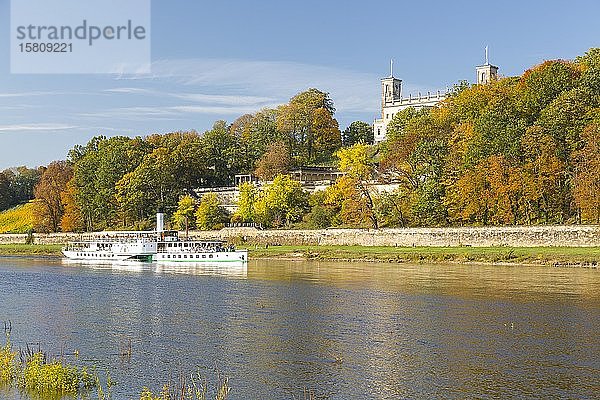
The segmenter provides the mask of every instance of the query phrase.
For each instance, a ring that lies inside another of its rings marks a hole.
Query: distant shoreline
[[[500,265],[529,266],[583,267],[596,269],[600,263],[600,247],[394,247],[372,246],[241,246],[249,248],[250,252],[249,256],[251,260],[266,260],[270,259],[300,261],[370,262],[391,263],[435,263],[484,264]],[[55,244],[48,245],[36,244],[32,245],[20,244],[0,244],[0,256],[28,256],[61,257],[61,245]]]

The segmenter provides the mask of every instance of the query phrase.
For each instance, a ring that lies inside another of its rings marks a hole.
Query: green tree
[[[238,209],[236,214],[240,216],[242,222],[247,223],[251,222],[255,222],[255,211],[254,213],[255,204],[260,194],[259,189],[251,183],[245,182],[240,185],[239,188]]]
[[[238,161],[235,157],[234,149],[238,146],[237,138],[231,133],[224,121],[216,121],[210,131],[205,132],[202,138],[202,142],[206,155],[205,163],[209,172],[206,183],[210,187],[214,187],[227,185],[233,182],[234,175],[239,172]]]
[[[13,203],[13,194],[10,187],[11,181],[9,177],[4,172],[0,172],[0,211],[10,208]]]
[[[310,213],[305,216],[305,218],[312,228],[326,228],[332,225],[337,225],[338,223],[336,220],[338,211],[337,205],[332,206],[326,203],[327,198],[327,194],[326,190],[320,190],[313,193],[309,196],[309,200]]]
[[[343,131],[342,136],[342,142],[344,146],[348,147],[358,143],[365,144],[373,144],[374,140],[374,135],[373,128],[371,125],[361,121],[354,121]]]
[[[562,60],[553,60],[545,62],[526,71],[519,80],[520,104],[525,116],[528,117],[528,122],[533,123],[541,111],[563,92],[574,88],[580,77],[580,70],[575,63]]]
[[[397,227],[395,226],[406,227],[412,225],[412,209],[415,202],[415,193],[400,185],[397,189],[391,192],[382,192],[375,200],[375,211],[382,226],[391,227]]]
[[[39,182],[42,172],[40,169],[31,169],[24,166],[5,170],[3,173],[8,181],[8,188],[4,200],[8,200],[8,204],[5,207],[8,208],[24,203],[34,198],[34,187]],[[2,201],[1,194],[0,196],[0,204]]]
[[[429,110],[425,108],[418,110],[413,107],[409,107],[396,113],[392,119],[389,123],[386,129],[386,135],[388,139],[396,140],[404,135],[404,130],[410,121],[414,119],[428,114]]]
[[[146,155],[134,171],[126,174],[116,184],[116,199],[119,205],[124,224],[146,219],[155,213],[157,209],[163,209],[171,205],[177,204],[178,195],[181,191],[181,186],[175,172],[176,166],[168,149],[164,147],[158,147],[150,154]]]
[[[289,226],[292,223],[301,221],[303,217],[308,211],[308,194],[304,192],[300,183],[293,180],[287,175],[277,175],[271,184],[266,186],[257,199],[254,204],[254,214],[256,222],[260,223],[266,226],[280,227],[285,225]]]
[[[206,193],[202,198],[196,212],[196,223],[198,228],[202,230],[211,230],[221,228],[228,219],[228,213],[220,204],[218,197],[216,193]]]
[[[75,198],[84,220],[87,230],[94,230],[103,229],[117,224],[120,218],[120,205],[117,201],[117,193],[116,184],[127,174],[131,172],[138,166],[145,154],[151,151],[150,146],[140,138],[133,139],[119,136],[110,138],[100,136],[92,139],[85,147],[77,146],[70,151],[70,160],[74,167]]]
[[[268,150],[269,145],[278,142],[285,142],[285,147],[289,149],[289,142],[285,134],[277,131],[277,110],[271,109],[263,109],[252,116],[252,119],[244,124],[241,133],[241,142],[246,150],[246,159],[245,166],[242,171],[248,173],[252,172],[257,167],[256,163]]]

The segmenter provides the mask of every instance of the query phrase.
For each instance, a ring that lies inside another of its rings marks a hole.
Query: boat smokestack
[[[159,211],[156,215],[156,230],[159,234],[160,233],[164,232],[164,213],[160,212]]]

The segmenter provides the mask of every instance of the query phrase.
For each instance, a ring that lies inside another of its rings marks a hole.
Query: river
[[[229,377],[230,399],[305,399],[304,391],[313,393],[316,399],[592,398],[598,396],[600,369],[600,273],[597,269],[463,265],[425,265],[272,261],[252,261],[247,268],[225,274],[204,270],[168,270],[149,265],[80,265],[49,258],[0,257],[0,321],[12,321],[11,340],[14,347],[38,346],[51,354],[79,352],[77,363],[96,365],[99,371],[109,370],[117,383],[113,388],[113,399],[138,399],[142,387],[149,386],[155,391],[180,372],[200,371],[214,386],[218,375]],[[21,398],[19,394],[5,389],[0,396],[10,400]],[[131,342],[131,358],[119,355],[128,349]]]

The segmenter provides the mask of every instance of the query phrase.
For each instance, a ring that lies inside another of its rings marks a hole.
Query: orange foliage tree
[[[59,230],[64,211],[64,207],[61,195],[65,190],[67,184],[73,175],[73,168],[65,161],[55,161],[50,163],[43,173],[39,182],[34,189],[35,200],[34,205],[34,229],[43,232],[55,232]]]
[[[66,189],[61,194],[61,198],[64,208],[64,212],[61,219],[60,227],[63,232],[72,232],[83,231],[85,228],[84,220],[80,209],[76,201],[76,193],[77,189],[73,177],[66,185]]]

